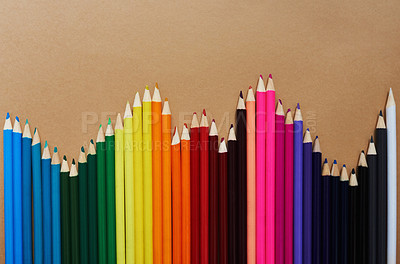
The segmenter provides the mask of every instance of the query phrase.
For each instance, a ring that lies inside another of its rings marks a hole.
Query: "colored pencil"
[[[116,214],[115,197],[115,138],[113,129],[111,124],[111,120],[109,117],[108,124],[106,130],[105,136],[106,158],[106,212],[107,238],[107,242],[106,246],[108,250],[107,251],[107,263],[112,264],[116,263],[116,219],[115,212]]]
[[[61,225],[61,248],[62,246],[61,255],[62,259],[61,263],[71,263],[71,235],[70,212],[70,193],[69,172],[69,168],[66,157],[64,155],[63,159],[60,172],[60,191]]]
[[[210,127],[209,138],[209,263],[218,263],[218,133],[216,125],[213,119]]]
[[[118,114],[115,126],[115,194],[116,212],[115,216],[116,222],[116,260],[118,264],[125,264],[125,192],[124,155],[124,128],[122,123],[122,119],[120,114]]]
[[[227,149],[226,144],[224,138],[222,138],[219,148],[218,159],[218,170],[219,200],[219,264],[228,264],[228,201],[228,190],[227,183],[228,179],[227,154]]]
[[[247,141],[247,205],[247,264],[255,264],[256,258],[256,190],[256,152],[255,131],[256,127],[255,114],[255,102],[254,93],[252,87],[250,86],[247,94],[246,103],[246,119],[247,133],[246,137]]]
[[[28,121],[27,119],[22,137],[22,221],[23,249],[23,263],[32,264],[32,189],[32,162],[31,158],[32,158],[31,150],[32,138]],[[58,261],[53,263],[59,263]]]
[[[266,231],[266,263],[275,263],[275,234],[276,230],[275,215],[275,189],[276,185],[275,180],[275,90],[271,73],[268,80],[266,96],[266,162]]]
[[[43,226],[42,191],[41,158],[41,143],[38,131],[36,128],[35,130],[32,142],[32,181],[33,203],[33,216],[34,238],[33,242],[34,246],[34,263],[43,263]],[[65,249],[68,252],[69,243]]]
[[[275,219],[276,227],[276,244],[275,263],[279,264],[283,264],[285,255],[284,246],[284,238],[285,232],[284,228],[285,208],[284,201],[285,203],[285,194],[284,187],[285,179],[284,175],[285,167],[284,163],[285,159],[284,145],[285,141],[285,115],[283,109],[281,100],[279,100],[277,106],[275,116],[275,142],[276,150],[275,157],[276,166],[275,164],[276,173],[276,206],[275,204],[276,212]]]
[[[229,131],[228,142],[228,152],[227,156],[228,172],[227,182],[228,206],[228,263],[233,264],[238,263],[237,242],[238,237],[237,218],[238,214],[237,205],[237,143],[236,137],[233,125],[232,124]]]
[[[364,151],[362,151],[360,155],[358,166],[357,170],[359,190],[359,195],[360,217],[362,220],[359,224],[358,237],[359,235],[358,252],[358,256],[362,264],[367,262],[367,257],[368,251],[367,253],[368,225],[368,182],[368,168]]]
[[[196,264],[200,263],[200,178],[199,174],[200,172],[199,157],[200,153],[199,142],[199,125],[198,118],[196,113],[194,113],[191,124],[190,133],[190,173],[191,181],[190,192],[191,198],[190,202],[191,212],[191,263]]]
[[[135,263],[135,230],[134,207],[134,191],[133,150],[133,123],[132,112],[128,101],[126,105],[124,116],[124,144],[125,186],[125,250],[126,254],[125,259],[126,263]]]
[[[246,118],[246,107],[241,90],[237,106],[236,113],[237,149],[238,147],[237,156],[237,167],[238,189],[238,257],[238,263],[247,263],[247,167],[247,159]],[[218,142],[216,142],[216,146],[218,146]],[[211,244],[210,249],[211,251]]]
[[[87,157],[88,177],[88,221],[89,225],[88,230],[88,235],[89,263],[94,264],[98,264],[98,249],[97,220],[97,158],[95,146],[93,140],[90,140]]]
[[[377,264],[377,236],[378,212],[377,204],[378,200],[378,191],[377,186],[378,182],[377,177],[377,161],[378,157],[372,135],[371,135],[371,139],[367,153],[368,173],[368,180],[369,180],[367,193],[368,192],[369,205],[368,212],[368,231],[369,231],[367,240],[368,242],[368,253],[367,257],[370,264]]]
[[[162,106],[160,92],[158,88],[158,84],[156,83],[152,99],[152,145],[153,149],[152,156],[153,161],[152,164],[152,173],[153,189],[152,193],[153,205],[153,260],[154,264],[162,264],[162,248],[163,250],[162,241],[162,166],[162,152],[161,143],[162,133],[161,116]]]
[[[61,170],[60,159],[58,153],[57,147],[54,148],[53,156],[51,162],[51,201],[52,207],[51,205],[52,221],[52,263],[57,264],[61,264],[61,235],[60,202],[60,168]]]
[[[52,263],[52,236],[51,232],[52,228],[51,217],[51,182],[50,177],[51,157],[48,145],[46,140],[45,145],[43,152],[41,163],[42,175],[42,199],[43,221],[43,263]]]
[[[321,172],[322,164],[322,156],[321,149],[318,136],[316,136],[313,147],[312,160],[312,263],[321,263],[321,216],[322,218],[321,209],[322,211],[321,202],[322,195],[321,191],[322,185],[321,181],[322,171]]]
[[[163,263],[167,264],[172,263],[172,207],[171,180],[172,182],[171,173],[171,113],[168,100],[166,97],[164,104],[161,119],[162,117],[162,182],[163,210],[163,238]]]
[[[296,110],[294,121],[294,185],[294,189],[293,193],[294,197],[294,214],[293,237],[294,243],[293,247],[294,257],[294,264],[301,264],[303,259],[302,255],[303,251],[303,237],[302,233],[303,225],[303,122],[299,104],[298,103]]]
[[[79,220],[79,180],[78,173],[76,167],[75,161],[73,158],[69,176],[70,178],[70,212],[71,234],[71,264],[80,264],[80,253],[79,255],[80,243],[79,234],[80,230],[79,225],[80,225]]]
[[[322,243],[321,247],[322,249],[321,259],[321,263],[330,264],[330,234],[331,210],[331,204],[330,200],[331,192],[331,180],[328,162],[327,159],[325,159],[322,170],[322,200],[321,198],[322,204],[322,226],[321,230],[322,236]]]
[[[303,244],[303,263],[312,263],[312,185],[313,181],[312,174],[312,140],[309,129],[307,129],[304,136],[303,145],[303,176],[304,180],[303,185]]]
[[[294,130],[293,119],[292,114],[290,109],[287,110],[285,121],[285,184],[285,194],[284,209],[285,207],[284,238],[285,264],[293,264],[293,150]]]
[[[152,187],[153,183],[152,178],[153,178],[152,173],[152,102],[150,92],[148,86],[146,86],[143,99],[143,170],[144,210],[144,257],[145,263],[153,263],[153,214]]]
[[[339,201],[340,199],[339,205],[340,209],[339,230],[339,263],[344,264],[348,264],[348,249],[349,225],[348,220],[349,222],[349,201],[348,197],[349,179],[348,173],[345,165],[343,165],[340,178],[340,196]]]
[[[16,118],[14,124],[12,135],[12,139],[13,141],[12,145],[13,149],[12,155],[13,173],[12,181],[13,199],[13,221],[14,249],[14,259],[15,263],[21,263],[23,258],[23,248],[22,225],[22,132],[18,116]]]
[[[13,157],[12,136],[12,125],[9,113],[7,113],[5,123],[3,129],[3,147],[4,184],[4,237],[5,259],[5,264],[14,264],[13,226],[13,194],[12,190],[13,172],[12,163]]]
[[[171,145],[171,160],[172,182],[172,210],[173,214],[172,218],[173,222],[172,226],[173,236],[172,235],[173,241],[172,245],[173,251],[173,263],[182,263],[182,189],[181,168],[180,145],[180,140],[178,131],[175,126],[175,130]]]
[[[182,264],[191,264],[191,254],[190,256],[191,248],[190,244],[191,236],[190,215],[191,211],[190,204],[191,200],[190,195],[190,138],[188,129],[186,124],[184,124],[182,132],[181,143],[181,159],[182,193]]]
[[[387,228],[388,232],[387,239],[387,263],[392,264],[396,263],[396,249],[397,235],[396,231],[397,223],[396,225],[397,215],[397,158],[396,154],[397,150],[396,137],[396,106],[393,94],[392,89],[390,89],[387,101],[386,108],[387,141],[387,166],[388,178],[387,182],[388,190],[388,217]]]
[[[262,264],[266,263],[266,191],[266,181],[265,177],[266,173],[266,166],[265,162],[266,158],[266,92],[262,76],[260,75],[257,87],[256,98],[257,96],[256,113],[256,184],[256,264]]]
[[[106,163],[105,150],[106,150],[104,133],[102,125],[100,125],[96,141],[97,172],[97,208],[98,246],[98,258],[99,264],[103,264],[107,263],[107,237],[106,214]]]
[[[339,221],[340,217],[339,214],[339,203],[340,181],[340,175],[336,159],[334,160],[331,171],[331,229],[330,234],[331,244],[330,263],[334,264],[338,264],[339,258]]]
[[[375,131],[376,150],[378,154],[377,167],[377,180],[378,196],[377,200],[378,212],[377,214],[379,215],[377,225],[377,263],[387,263],[387,253],[386,249],[387,241],[387,192],[388,188],[387,183],[387,131],[384,119],[381,110],[380,112],[377,124]]]
[[[80,248],[79,253],[80,251],[80,263],[89,263],[89,258],[88,254],[89,252],[88,248],[89,248],[88,240],[89,242],[88,233],[89,224],[88,219],[88,173],[87,162],[84,148],[82,145],[80,152],[78,160],[78,169],[79,175],[78,179],[79,185],[79,231],[80,238],[79,236],[80,241],[79,242]]]
[[[359,189],[356,175],[354,169],[352,169],[349,184],[348,190],[349,194],[349,264],[355,264],[359,263],[358,253],[358,246],[359,240],[358,242],[359,208],[359,193],[358,195]]]
[[[202,118],[201,119],[199,132],[200,136],[199,138],[200,146],[200,264],[208,264],[209,260],[209,195],[209,134],[209,127],[207,118],[205,110],[203,110]]]

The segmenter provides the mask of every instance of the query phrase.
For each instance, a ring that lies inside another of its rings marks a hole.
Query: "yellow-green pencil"
[[[143,176],[144,198],[144,235],[145,257],[145,264],[153,264],[153,232],[152,195],[152,102],[150,92],[148,86],[146,86],[143,99],[143,166]]]
[[[134,224],[135,232],[135,257],[136,263],[144,263],[144,220],[143,215],[144,211],[143,178],[143,146],[142,123],[142,107],[140,99],[139,93],[137,92],[134,99],[133,108],[133,146],[134,180],[134,216],[135,220]]]
[[[117,264],[125,264],[125,193],[125,189],[124,166],[124,130],[121,116],[122,115],[118,114],[115,127],[115,193],[116,215],[116,254]]]
[[[133,151],[132,118],[132,114],[129,102],[127,102],[124,117],[124,145],[125,167],[125,229],[125,233],[126,263],[131,264],[135,263],[135,236],[134,229],[135,231],[134,220],[134,188],[133,165]]]

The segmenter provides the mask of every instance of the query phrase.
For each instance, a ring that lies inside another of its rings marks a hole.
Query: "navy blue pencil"
[[[322,216],[321,212],[322,208],[321,198],[322,178],[321,180],[322,172],[322,155],[319,140],[317,135],[314,142],[312,157],[312,263],[316,264],[321,263],[321,218]]]
[[[312,141],[309,129],[307,129],[304,136],[303,145],[303,263],[311,263],[312,259]]]
[[[338,264],[338,260],[339,256],[338,252],[339,242],[339,234],[338,230],[339,218],[339,193],[340,179],[340,175],[336,159],[332,166],[331,175],[331,226],[330,230],[331,246],[331,251],[330,256],[332,264]]]
[[[359,239],[358,233],[359,227],[359,212],[360,214],[359,205],[359,189],[356,175],[354,169],[352,169],[348,188],[349,192],[349,248],[348,257],[349,255],[348,262],[350,264],[356,264],[360,262],[358,251],[359,245],[358,247]]]
[[[321,243],[322,247],[321,263],[328,264],[330,263],[330,233],[331,205],[330,201],[331,185],[331,180],[328,162],[327,159],[325,159],[322,170],[322,209],[322,239]]]
[[[344,264],[348,264],[348,243],[349,231],[348,224],[349,216],[348,193],[349,179],[347,170],[345,165],[343,165],[340,178],[340,196],[339,201],[340,201],[339,205],[340,209],[339,230],[340,237],[339,235],[339,263]]]

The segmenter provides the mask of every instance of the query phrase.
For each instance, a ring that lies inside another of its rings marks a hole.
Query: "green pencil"
[[[87,162],[84,147],[82,146],[78,161],[79,181],[79,206],[80,228],[80,263],[88,263],[88,187],[87,166]]]
[[[105,159],[105,149],[106,151],[105,142],[105,138],[103,129],[101,125],[100,125],[96,142],[97,158],[97,182],[98,222],[98,246],[99,264],[107,264],[107,243],[106,212],[106,187],[105,166],[106,168]]]
[[[70,208],[71,230],[71,264],[80,264],[79,259],[80,261],[79,254],[79,215],[79,186],[78,173],[76,167],[75,160],[73,159],[71,168],[69,176],[70,178]]]
[[[107,221],[107,247],[108,251],[107,255],[108,259],[107,264],[116,264],[116,228],[115,205],[115,143],[114,132],[111,123],[111,119],[109,119],[107,127],[105,136],[106,148],[106,181]]]
[[[97,251],[98,253],[97,242],[97,183],[96,162],[97,164],[96,157],[96,152],[93,140],[91,140],[89,146],[87,158],[88,176],[88,239],[89,259],[88,263],[93,264],[98,264],[98,256]]]
[[[63,158],[60,174],[60,192],[61,214],[61,231],[62,259],[62,263],[70,263],[71,256],[71,243],[70,230],[71,232],[70,225],[70,203],[69,172],[69,168],[66,157],[65,155]]]

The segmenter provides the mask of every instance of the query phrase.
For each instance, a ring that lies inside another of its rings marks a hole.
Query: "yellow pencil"
[[[138,91],[135,96],[133,107],[133,152],[134,174],[134,212],[135,222],[134,226],[135,230],[135,257],[136,263],[144,263],[144,230],[143,215],[144,211],[143,178],[143,146],[142,123],[142,107]]]
[[[148,86],[146,86],[143,99],[143,176],[144,198],[144,242],[145,256],[144,255],[145,262],[143,263],[152,264],[153,262],[153,225],[152,202],[152,102],[150,92]]]
[[[135,264],[135,245],[134,210],[134,188],[133,165],[133,147],[132,124],[132,114],[129,102],[127,102],[126,108],[124,116],[124,143],[125,165],[125,218],[126,216],[125,223],[126,263],[129,264]]]
[[[125,192],[124,185],[125,187],[124,170],[124,131],[121,116],[122,115],[118,114],[116,123],[115,128],[115,192],[116,214],[116,252],[117,264],[125,264]]]

